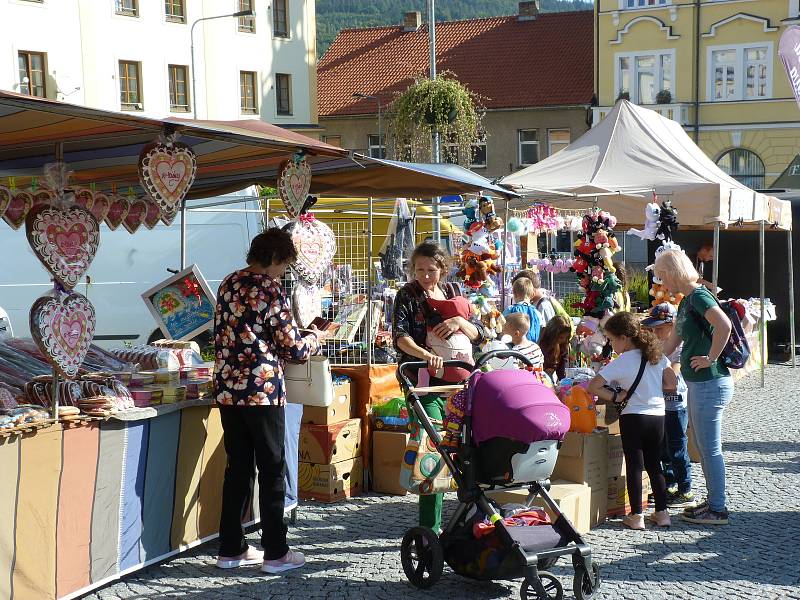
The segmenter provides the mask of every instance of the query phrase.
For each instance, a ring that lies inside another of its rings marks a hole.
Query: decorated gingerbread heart
[[[5,211],[11,200],[11,191],[7,188],[3,186],[0,186],[0,218],[4,215]]]
[[[31,192],[34,207],[41,205],[50,205],[54,204],[56,197],[55,193],[50,190],[43,190],[41,189],[36,192]]]
[[[34,342],[61,375],[70,379],[76,377],[90,346],[94,334],[96,321],[94,308],[86,297],[75,292],[54,292],[36,300],[30,312],[30,329]]]
[[[129,211],[130,205],[127,197],[121,195],[111,196],[108,212],[105,218],[105,222],[111,230],[117,229],[123,222]]]
[[[177,209],[167,211],[161,208],[161,216],[160,218],[161,222],[167,226],[171,226],[175,219],[177,215]]]
[[[33,198],[29,192],[21,191],[17,190],[12,193],[10,200],[3,215],[3,219],[15,230],[20,228],[25,221],[27,215],[33,205]]]
[[[86,188],[78,188],[74,190],[74,198],[75,204],[84,209],[91,210],[92,206],[93,197],[93,193],[90,189]]]
[[[308,327],[316,317],[320,317],[322,313],[321,289],[315,285],[308,285],[298,282],[293,286],[292,299],[292,309],[294,317],[300,327]]]
[[[47,205],[38,205],[31,210],[26,219],[26,233],[30,246],[43,265],[64,288],[72,289],[85,274],[94,259],[99,242],[99,225],[90,212],[76,205],[64,210]]]
[[[170,211],[176,209],[188,192],[195,178],[197,167],[196,157],[190,146],[177,142],[170,144],[155,143],[144,147],[139,158],[139,178],[142,186],[163,210]]]
[[[147,203],[142,199],[134,199],[129,205],[129,210],[122,223],[127,231],[132,234],[143,224],[147,211]]]
[[[297,252],[297,258],[292,267],[300,279],[310,285],[316,284],[322,274],[330,265],[336,250],[336,241],[333,231],[325,224],[313,218],[302,218],[295,222],[291,230],[291,237]]]
[[[161,219],[161,211],[158,205],[150,199],[145,200],[147,208],[143,222],[146,228],[152,230],[158,223]]]
[[[111,201],[109,197],[102,193],[94,192],[90,208],[92,215],[94,216],[98,223],[103,223],[109,211],[111,205]]]
[[[300,214],[306,201],[311,183],[311,169],[304,157],[301,161],[290,160],[282,165],[277,182],[278,192],[290,217],[295,218]]]

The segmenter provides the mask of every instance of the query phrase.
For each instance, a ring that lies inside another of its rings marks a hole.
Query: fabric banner
[[[120,524],[120,500],[125,452],[125,441],[127,424],[113,421],[103,422],[100,428],[99,453],[94,502],[92,510],[91,545],[91,582],[97,582],[118,573],[119,536]]]
[[[0,598],[10,598],[12,594],[12,571],[14,563],[15,547],[15,529],[19,478],[20,444],[10,438],[0,441],[0,473],[3,479],[3,483],[0,487],[0,518],[5,525],[0,528]]]
[[[70,427],[63,429],[63,464],[60,484],[58,514],[57,543],[57,591],[59,598],[89,585],[91,525],[99,447],[99,426],[96,422],[84,426]]]
[[[784,66],[797,103],[800,107],[800,27],[794,25],[787,28],[781,36],[779,43],[779,54]]]
[[[56,542],[58,495],[62,461],[62,436],[60,426],[39,430],[33,435],[23,437],[20,442],[20,471],[18,505],[16,524],[16,558],[13,579],[13,593],[15,598],[55,598],[56,588]]]
[[[198,497],[198,525],[199,535],[201,539],[217,533],[219,528],[222,502],[222,486],[227,461],[222,439],[223,433],[219,409],[211,408],[206,423],[206,440],[203,452],[201,475]]]
[[[128,423],[126,443],[126,450],[122,486],[121,501],[120,544],[119,569],[123,571],[140,563],[140,545],[142,533],[142,515],[149,432],[149,420]]]
[[[205,443],[205,424],[209,411],[209,407],[195,407],[181,411],[181,419],[176,472],[175,497],[172,526],[171,540],[172,548],[176,549],[198,539],[198,496],[203,448]]]
[[[170,539],[172,524],[172,509],[174,505],[177,455],[180,430],[181,412],[172,412],[150,420],[143,504],[143,518],[140,555],[143,562],[165,555],[172,549]]]

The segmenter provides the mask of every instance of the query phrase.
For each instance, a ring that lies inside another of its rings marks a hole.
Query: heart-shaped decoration
[[[48,205],[39,205],[30,211],[26,220],[26,233],[30,246],[40,261],[62,286],[68,289],[74,288],[87,271],[95,256],[99,242],[99,225],[90,212],[77,206],[62,210]]]
[[[118,195],[111,197],[108,211],[105,218],[105,222],[111,230],[116,230],[122,223],[129,212],[130,206],[128,199],[124,196]]]
[[[92,341],[95,329],[95,310],[87,298],[75,292],[70,292],[44,296],[36,300],[30,312],[30,329],[34,342],[61,375],[69,379],[76,377]]]
[[[159,206],[151,200],[145,200],[147,207],[143,223],[147,229],[152,230],[161,219],[161,212]]]
[[[301,212],[307,198],[311,183],[311,167],[304,158],[299,161],[290,160],[282,165],[277,182],[278,192],[291,218],[297,217]]]
[[[111,204],[109,197],[102,193],[94,192],[90,207],[90,211],[99,224],[103,222],[108,214]]]
[[[322,313],[322,307],[321,292],[320,288],[314,285],[307,285],[297,282],[294,286],[292,294],[292,309],[295,319],[300,327],[308,327],[316,317],[321,317]]]
[[[161,214],[160,221],[167,226],[171,226],[175,219],[177,215],[177,209],[167,211],[160,207]]]
[[[148,206],[146,202],[142,199],[136,199],[129,203],[129,209],[122,223],[125,228],[129,233],[133,234],[142,224],[146,215]]]
[[[3,186],[0,186],[0,217],[2,217],[11,201],[11,193],[9,189]]]
[[[30,193],[22,191],[15,191],[12,195],[10,200],[3,215],[3,219],[15,230],[20,228],[25,221],[27,215],[33,205],[33,198]]]
[[[326,224],[314,219],[302,219],[294,223],[291,232],[291,237],[297,252],[297,258],[292,267],[300,279],[309,285],[314,285],[329,266],[336,252],[336,240],[333,232]]]
[[[54,192],[49,190],[40,190],[36,192],[31,192],[33,199],[33,206],[35,207],[41,205],[53,205],[55,202],[56,196]]]
[[[143,149],[139,159],[139,178],[142,186],[163,210],[174,210],[187,194],[195,178],[197,167],[196,155],[189,146],[176,142],[171,144],[150,144]]]
[[[93,201],[93,194],[91,190],[86,188],[79,188],[74,190],[74,200],[76,205],[87,210],[91,210]]]

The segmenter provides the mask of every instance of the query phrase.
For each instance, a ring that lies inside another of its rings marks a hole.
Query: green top
[[[711,367],[695,371],[690,364],[691,358],[695,356],[707,356],[711,346],[711,340],[690,313],[688,303],[690,303],[700,319],[705,319],[705,313],[711,308],[719,305],[711,292],[701,285],[682,300],[677,311],[676,326],[676,333],[683,342],[683,346],[681,354],[681,373],[686,381],[693,382],[707,381],[718,378],[729,376],[729,370],[718,360]],[[713,335],[713,327],[709,322],[709,328]]]

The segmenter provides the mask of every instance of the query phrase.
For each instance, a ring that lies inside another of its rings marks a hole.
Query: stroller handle
[[[507,350],[499,349],[501,350],[492,350],[480,356],[472,369],[476,370],[480,369],[485,363],[494,358],[513,358],[519,360],[533,369],[534,366],[530,359],[525,355],[518,351],[509,349]]]
[[[402,363],[398,368],[398,374],[405,387],[409,389],[414,387],[411,381],[405,371],[408,369],[413,369],[426,368],[429,364],[425,361],[409,361],[411,362]],[[445,360],[443,363],[443,367],[451,367],[462,368],[471,372],[475,369],[475,365],[459,360]]]

